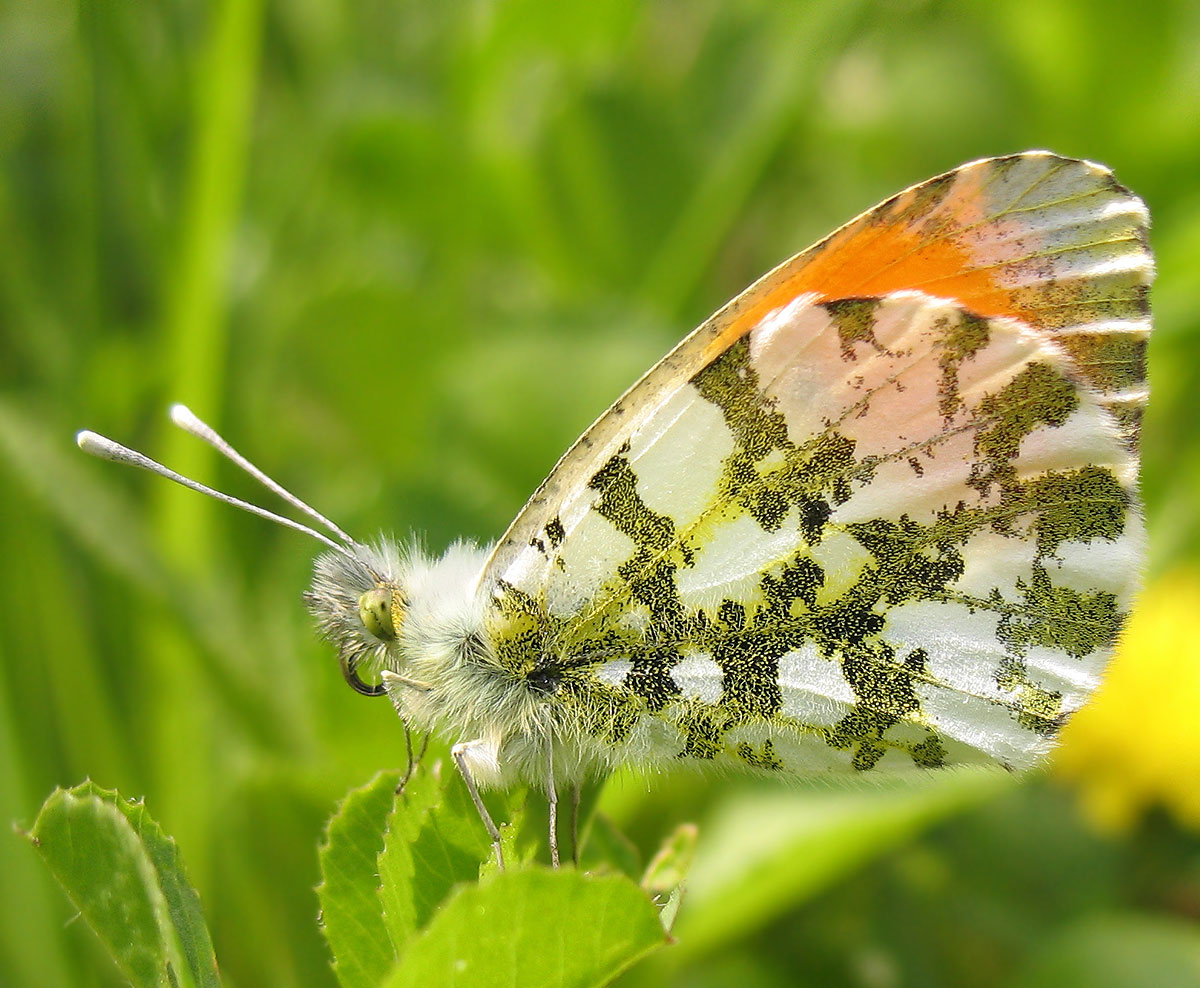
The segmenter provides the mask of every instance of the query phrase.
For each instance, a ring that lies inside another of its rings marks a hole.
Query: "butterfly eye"
[[[392,594],[390,589],[383,587],[377,587],[362,594],[359,600],[359,616],[368,633],[381,640],[388,641],[395,640],[396,634],[391,613]]]

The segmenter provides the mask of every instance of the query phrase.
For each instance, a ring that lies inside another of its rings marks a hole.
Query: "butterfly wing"
[[[1145,349],[1151,327],[1148,291],[1154,272],[1147,238],[1148,214],[1141,200],[1115,181],[1110,171],[1101,165],[1037,151],[975,161],[895,195],[763,276],[694,331],[603,414],[565,454],[498,542],[487,571],[500,575],[554,517],[561,492],[583,482],[608,459],[634,425],[654,410],[677,378],[689,378],[772,311],[809,291],[824,299],[876,295],[910,288],[956,300],[981,316],[1012,316],[1057,338],[1134,439],[1145,400]]]
[[[1045,750],[1056,727],[1092,690],[1128,607],[1142,546],[1130,409],[1141,386],[1141,351],[1131,348],[1118,372],[1084,364],[1068,344],[1078,335],[1106,333],[1145,338],[1144,287],[1150,276],[1142,206],[1096,166],[1036,154],[976,163],[903,193],[768,275],[689,337],[598,421],[565,457],[501,542],[483,576],[490,597],[489,628],[499,662],[556,692],[571,720],[609,749],[653,757],[727,758],[786,770],[990,759],[1025,766]],[[897,277],[935,291],[950,285],[971,298],[944,301],[897,284]],[[811,291],[815,269],[827,287]],[[1137,382],[1117,390],[1109,378]]]

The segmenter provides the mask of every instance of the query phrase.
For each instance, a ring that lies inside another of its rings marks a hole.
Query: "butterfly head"
[[[406,610],[406,597],[400,583],[400,554],[395,544],[384,539],[373,545],[359,543],[323,515],[262,472],[183,405],[173,405],[170,411],[172,422],[207,443],[278,496],[326,530],[330,535],[187,478],[142,454],[86,429],[77,434],[77,444],[85,451],[102,458],[147,470],[202,494],[310,536],[331,549],[316,560],[313,584],[305,598],[324,636],[336,646],[344,678],[358,692],[372,697],[386,692],[381,684],[370,685],[360,677],[359,669],[379,669],[400,664],[397,642]]]
[[[384,691],[383,685],[364,682],[361,670],[377,670],[398,665],[397,659],[389,660],[390,654],[396,650],[407,607],[407,598],[398,576],[400,568],[399,553],[394,543],[382,540],[376,545],[351,544],[346,552],[325,552],[316,561],[313,583],[305,598],[323,636],[336,647],[343,676],[352,688],[365,695],[381,695]]]

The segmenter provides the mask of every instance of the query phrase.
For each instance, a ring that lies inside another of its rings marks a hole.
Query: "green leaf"
[[[212,988],[220,985],[213,949],[198,896],[186,877],[177,847],[145,810],[144,803],[124,800],[117,793],[86,782],[69,790],[56,789],[43,805],[28,836],[73,903],[104,944],[125,976],[137,987],[182,986],[189,988]]]
[[[660,915],[660,920],[667,933],[671,932],[682,901],[685,879],[694,859],[698,840],[698,829],[695,824],[685,823],[678,826],[667,838],[648,866],[640,885],[663,905]]]
[[[426,988],[430,986],[485,988],[585,988],[602,985],[666,941],[656,910],[642,890],[624,876],[590,876],[571,870],[548,871],[539,869],[499,874],[485,886],[464,886],[435,916],[427,929],[412,942],[410,949],[385,985],[389,988]]]
[[[401,953],[416,931],[424,927],[457,884],[478,881],[493,859],[490,839],[459,773],[436,762],[431,769],[419,768],[396,799],[378,862],[382,885],[380,892],[387,931],[396,952]],[[524,861],[513,840],[518,828],[512,827],[508,807],[499,797],[489,796],[491,813],[501,828],[507,848],[506,862],[511,870]]]
[[[592,816],[583,847],[582,866],[587,870],[613,869],[633,878],[640,878],[643,873],[642,861],[637,847],[606,814],[598,812]]]
[[[698,829],[695,824],[685,823],[678,826],[667,838],[648,866],[641,883],[642,887],[652,894],[668,893],[683,883],[694,859],[698,840]]]
[[[417,928],[425,926],[456,883],[478,881],[481,865],[492,855],[490,839],[462,779],[456,771],[444,769],[440,801],[430,807],[410,845],[410,850],[417,879],[413,885],[413,899]],[[503,816],[497,820],[503,825]]]
[[[1200,985],[1200,933],[1194,924],[1163,917],[1128,915],[1095,916],[1071,927],[1043,947],[1023,975],[1012,982],[1013,988],[1058,988],[1065,985],[1085,985],[1089,988],[1161,988],[1165,986]]]
[[[424,826],[430,811],[441,800],[440,781],[437,774],[420,766],[406,783],[403,791],[395,796],[390,813],[386,819],[386,829],[381,832],[382,848],[378,858],[378,867],[381,884],[378,891],[384,925],[395,957],[399,955],[418,928],[416,884],[418,875],[411,847]]]
[[[930,824],[992,798],[1013,785],[1012,777],[997,770],[959,770],[846,791],[811,790],[807,791],[766,790],[743,797],[703,827],[705,836],[688,880],[688,898],[676,928],[680,949],[671,953],[673,963],[712,950],[767,921],[780,911],[816,894],[862,864],[898,846]]]
[[[323,932],[334,957],[334,970],[343,988],[374,988],[395,963],[396,956],[389,941],[379,896],[381,879],[377,860],[384,847],[384,831],[400,778],[400,772],[380,772],[368,784],[349,793],[329,822],[325,843],[318,854],[323,880],[317,891],[321,906]]]
[[[545,797],[536,788],[521,788],[500,794],[489,793],[484,796],[497,805],[502,798],[503,812],[499,814],[496,806],[489,807],[499,828],[505,869],[518,870],[531,865],[544,853],[544,864],[549,862],[548,840],[548,808]],[[480,869],[480,880],[485,881],[499,871],[494,854],[489,853]],[[476,812],[475,819],[483,826]]]

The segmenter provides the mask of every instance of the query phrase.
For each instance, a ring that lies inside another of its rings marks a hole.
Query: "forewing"
[[[1117,419],[1128,442],[1134,445],[1145,399],[1145,348],[1150,328],[1148,289],[1154,266],[1147,244],[1148,215],[1142,202],[1118,183],[1104,166],[1037,151],[973,162],[897,194],[773,270],[707,320],[627,392],[567,452],[499,541],[484,577],[502,578],[536,540],[547,541],[546,526],[560,513],[563,500],[572,496],[671,395],[678,380],[688,380],[768,316],[808,292],[822,299],[878,296],[910,288],[954,300],[981,316],[1014,316],[1036,331],[1053,335]]]
[[[764,768],[872,767],[886,763],[932,765],[983,757],[1022,767],[1046,749],[1057,726],[1091,693],[1127,612],[1142,555],[1142,526],[1136,498],[1137,457],[1105,397],[1050,335],[1010,318],[983,318],[952,302],[903,291],[882,297],[823,301],[804,295],[766,316],[689,374],[677,374],[637,406],[606,456],[554,495],[553,512],[492,580],[491,634],[501,661],[574,704],[581,720],[616,743],[699,758],[734,758]],[[654,721],[653,740],[636,733],[645,721]]]

